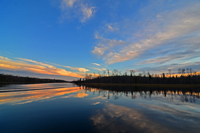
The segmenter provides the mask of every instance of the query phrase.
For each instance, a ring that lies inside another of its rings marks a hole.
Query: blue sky
[[[108,69],[110,70],[117,69],[123,73],[130,70],[134,70],[138,72],[147,71],[154,73],[168,72],[168,69],[172,69],[175,74],[179,68],[191,68],[195,71],[199,71],[200,61],[200,0],[194,0],[139,0],[103,0],[99,1],[85,0],[37,0],[33,1],[19,0],[1,0],[0,3],[0,58],[0,72],[17,75],[67,79],[72,80],[78,77],[83,77],[86,73],[98,73]]]

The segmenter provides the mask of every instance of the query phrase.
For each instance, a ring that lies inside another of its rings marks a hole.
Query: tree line
[[[0,83],[50,83],[61,82],[65,82],[67,81],[56,79],[44,79],[38,78],[28,77],[16,76],[5,74],[0,74]]]
[[[131,69],[129,75],[126,71],[123,75],[120,71],[115,70],[111,72],[109,70],[105,71],[104,71],[102,75],[100,73],[97,77],[94,73],[94,76],[86,74],[85,78],[82,78],[76,81],[73,82],[78,83],[80,82],[83,83],[116,83],[135,84],[200,84],[200,75],[195,72],[192,71],[192,69],[178,69],[178,73],[176,74],[171,74],[171,70],[169,68],[169,73],[155,74],[150,74],[150,72],[145,73],[145,71],[142,73],[137,74],[139,75],[135,75],[135,71]]]

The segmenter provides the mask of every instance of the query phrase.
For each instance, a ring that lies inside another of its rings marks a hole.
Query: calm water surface
[[[81,87],[68,83],[51,83],[49,84],[33,84],[11,85],[0,87],[0,132],[3,133],[11,132],[9,133],[18,132],[22,133],[33,132],[91,132],[155,132],[153,133],[160,132],[200,132],[200,102],[199,98],[200,96],[199,92],[190,92],[177,90],[169,91],[156,91],[154,90],[125,92],[117,91],[109,91],[105,89],[86,87]]]

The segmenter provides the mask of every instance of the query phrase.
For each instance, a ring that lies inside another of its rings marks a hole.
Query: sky
[[[139,73],[144,71],[154,74],[167,73],[170,68],[173,73],[177,73],[179,68],[192,68],[193,71],[200,71],[200,0],[107,0],[36,0],[32,1],[22,0],[0,0],[0,73],[24,76],[47,78],[54,78],[68,80],[74,80],[78,78],[84,78],[86,74],[101,73],[106,70],[112,71],[116,69],[122,73],[133,70]]]

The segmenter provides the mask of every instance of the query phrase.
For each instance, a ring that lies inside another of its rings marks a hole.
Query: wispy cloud
[[[84,22],[91,17],[92,17],[92,15],[96,12],[95,7],[88,7],[88,5],[86,4],[81,4],[81,9],[83,16],[81,19],[81,22]]]
[[[99,71],[104,71],[108,69],[104,68],[97,68],[93,67],[91,68]]]
[[[74,72],[68,71],[64,70],[66,69],[57,68],[51,65],[40,62],[35,61],[33,60],[21,58],[18,58],[18,60],[12,60],[1,56],[0,61],[0,69],[9,70],[13,70],[18,71],[16,70],[23,71],[27,71],[40,74],[56,75],[65,76],[76,77],[83,78],[83,76]]]
[[[112,24],[107,24],[107,26],[108,30],[114,32],[112,31],[117,31],[118,29],[118,28],[111,25]]]
[[[73,7],[74,3],[78,0],[62,0],[61,5],[62,10],[64,10],[66,6]]]
[[[79,67],[74,67],[62,65],[53,63],[50,63],[56,66],[58,66],[71,69],[72,70],[76,70],[80,72],[86,73],[87,71],[91,71],[90,70],[85,68]]]
[[[69,68],[73,70],[79,70],[77,71],[86,73],[87,71],[91,71],[85,68],[72,67],[68,66],[64,66],[64,67]]]
[[[22,58],[17,58],[17,59],[28,62],[32,62],[32,63],[36,64],[50,68],[56,68],[54,66],[40,62],[35,61],[33,60]]]
[[[6,57],[0,56],[0,60],[11,60]]]
[[[94,15],[96,11],[96,8],[93,6],[89,6],[89,3],[84,3],[84,1],[80,0],[61,0],[61,4],[60,7],[62,11],[62,20],[63,20],[70,17],[70,16],[77,17],[79,18],[81,22],[85,22],[86,21]]]
[[[100,66],[100,64],[96,63],[92,63],[93,65]]]
[[[97,36],[95,38],[100,40],[98,45],[94,47],[92,53],[102,57],[103,61],[104,59],[107,64],[112,64],[125,61],[137,59],[144,60],[145,58],[148,60],[140,62],[145,64],[161,62],[160,63],[166,62],[170,60],[177,59],[184,61],[189,56],[191,60],[193,58],[197,56],[191,53],[195,53],[197,54],[200,50],[199,44],[200,34],[200,2],[190,5],[186,8],[175,10],[170,12],[170,11],[165,12],[157,14],[156,17],[150,19],[150,20],[146,19],[143,23],[147,25],[143,30],[133,30],[131,29],[126,31],[135,36],[127,38],[121,42],[111,39],[107,39]],[[125,20],[122,26],[127,25],[131,25]],[[120,46],[117,44],[126,44]],[[108,42],[112,40],[111,44]],[[187,42],[183,42],[184,39]]]
[[[114,48],[122,46],[125,46],[126,42],[125,42],[121,40],[112,39],[108,39],[98,35],[98,33],[95,33],[95,38],[99,40],[101,42],[96,46],[95,46],[93,51],[91,51],[92,53],[99,56],[100,58],[100,56],[104,56],[105,54],[105,52],[110,51],[112,51]]]
[[[93,51],[90,51],[94,54],[95,54],[99,56],[103,56],[105,52],[108,48],[107,46],[100,44],[97,46],[95,46]]]

